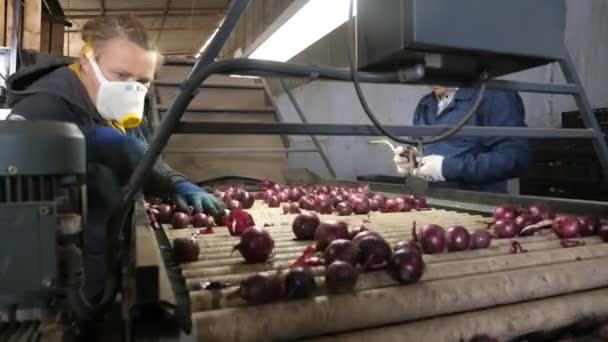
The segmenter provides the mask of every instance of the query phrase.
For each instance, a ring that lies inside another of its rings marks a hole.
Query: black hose
[[[445,140],[453,135],[466,125],[476,112],[484,96],[486,88],[486,82],[487,77],[484,71],[481,76],[481,84],[479,92],[473,105],[465,116],[455,125],[447,129],[443,133],[431,138],[418,140],[399,137],[389,132],[379,121],[369,106],[365,98],[361,88],[358,74],[354,61],[354,48],[356,40],[354,20],[352,14],[353,12],[354,0],[350,0],[349,13],[349,32],[351,36],[348,52],[350,69],[352,80],[357,96],[364,111],[374,126],[386,136],[392,140],[400,143],[417,146],[426,144],[430,144]]]

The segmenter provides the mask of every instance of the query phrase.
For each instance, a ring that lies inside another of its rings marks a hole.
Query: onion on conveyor
[[[502,339],[529,332],[541,326],[549,330],[584,317],[608,315],[607,290],[602,289],[608,282],[608,244],[604,244],[598,236],[579,238],[585,245],[563,249],[558,238],[548,230],[532,236],[493,240],[489,248],[423,256],[427,268],[419,283],[401,286],[385,270],[360,273],[354,293],[330,294],[324,283],[324,266],[312,267],[316,285],[313,299],[283,300],[261,305],[251,305],[233,294],[241,281],[258,272],[284,272],[312,241],[295,241],[290,223],[296,215],[284,214],[281,208],[269,208],[258,200],[250,212],[258,226],[266,225],[275,243],[272,259],[267,263],[246,264],[240,254],[231,250],[239,241],[239,237],[230,236],[225,228],[217,227],[214,234],[197,236],[201,249],[199,260],[179,265],[190,295],[194,337],[201,341],[262,341],[307,339],[323,341],[364,341],[372,339],[386,341],[454,341],[485,333]],[[392,247],[402,240],[412,240],[412,222],[421,225],[432,223],[446,227],[462,225],[470,232],[487,226],[482,216],[437,209],[427,211],[346,216],[320,215],[321,220],[334,219],[344,220],[351,229],[369,220],[365,225],[381,234]],[[195,229],[173,229],[166,225],[163,230],[169,240],[193,235]],[[528,252],[520,254],[511,254],[510,247],[513,240],[519,241]],[[212,290],[201,289],[201,283],[218,281],[226,287]]]

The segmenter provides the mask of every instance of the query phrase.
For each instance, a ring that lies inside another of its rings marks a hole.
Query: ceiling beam
[[[205,17],[223,15],[226,13],[214,12],[183,12],[181,13],[166,13],[168,14],[160,13],[133,13],[137,18],[148,18],[171,17]],[[66,19],[70,20],[88,19],[92,19],[101,16],[100,12],[93,14],[80,14],[66,15]],[[132,13],[128,10],[115,12],[106,10],[106,15],[115,15],[125,13]]]
[[[102,16],[105,16],[106,11],[106,7],[105,0],[100,0],[100,4],[101,8]]]
[[[171,5],[171,0],[167,0],[166,3],[164,14],[161,20],[160,29],[158,34],[156,38],[155,44],[158,44],[159,41],[163,32],[163,29],[165,25],[167,18],[166,14],[167,15],[170,9]]]
[[[166,28],[146,28],[146,31],[156,32],[159,31],[185,31],[196,30],[194,31],[203,30],[208,30],[215,29],[215,26],[196,26],[192,27],[188,26],[182,26],[184,27]],[[73,30],[66,30],[63,32],[68,33],[80,33],[83,31],[80,29],[75,29]]]
[[[156,12],[163,12],[166,10],[166,6],[162,7],[147,7],[131,8],[127,7],[123,8],[106,8],[106,12],[110,13],[115,12]],[[171,9],[172,11],[193,12],[207,12],[212,13],[226,12],[226,7],[222,6],[223,7],[201,7],[197,8],[187,7],[174,7]],[[71,7],[66,11],[68,14],[76,12],[81,13],[99,12],[100,10],[96,8],[75,8]]]

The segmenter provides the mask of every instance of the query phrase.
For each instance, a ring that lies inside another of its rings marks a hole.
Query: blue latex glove
[[[175,195],[174,197],[177,207],[183,211],[187,211],[188,205],[193,207],[195,212],[204,212],[216,216],[223,212],[224,208],[221,202],[214,196],[204,191],[196,185],[189,182],[181,182],[176,184],[174,189]]]

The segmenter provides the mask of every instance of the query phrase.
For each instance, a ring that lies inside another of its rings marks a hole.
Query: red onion
[[[299,187],[295,187],[289,190],[289,197],[291,201],[296,202],[304,195],[303,189]]]
[[[579,220],[580,226],[581,224],[580,231],[580,235],[584,237],[586,236],[590,236],[595,235],[598,231],[601,225],[600,219],[597,217],[580,217]]]
[[[267,203],[270,208],[277,208],[280,206],[280,202],[278,196],[274,195],[272,196],[271,196],[267,199]]]
[[[415,196],[414,199],[414,207],[416,210],[427,209],[428,207],[427,201],[426,198],[422,197]]]
[[[191,218],[191,222],[194,228],[205,228],[213,226],[213,219],[203,213],[197,213]]]
[[[363,270],[370,271],[378,270],[386,267],[391,260],[392,252],[391,248],[385,240],[379,237],[373,236],[367,236],[356,243],[359,250],[359,263],[363,266]]]
[[[338,215],[343,216],[347,216],[352,214],[353,210],[353,208],[350,202],[346,201],[338,204],[336,208]]]
[[[336,195],[334,196],[330,195],[330,197],[332,200],[332,205],[337,208],[338,205],[343,202],[348,202],[345,196],[340,195]]]
[[[304,210],[315,210],[315,200],[312,198],[308,196],[302,196],[298,202],[299,203],[299,207]]]
[[[447,233],[447,248],[449,252],[456,251],[463,251],[469,249],[470,243],[471,238],[469,232],[463,226],[456,225],[448,228]]]
[[[298,267],[289,270],[285,276],[285,287],[286,297],[290,299],[300,299],[312,297],[313,294],[316,287],[315,279],[313,274],[309,268]]]
[[[518,235],[522,228],[514,222],[509,220],[503,219],[498,219],[494,224],[494,233],[497,239],[501,239],[508,238],[512,238]]]
[[[274,248],[274,241],[267,230],[255,227],[252,227],[247,229],[242,233],[240,243],[233,247],[233,250],[238,250],[248,263],[262,263],[267,261]]]
[[[278,193],[278,197],[280,202],[282,203],[290,201],[289,200],[289,192],[287,191],[282,191]]]
[[[188,227],[190,223],[190,217],[188,214],[181,212],[174,212],[171,221],[172,227],[175,229],[179,229]]]
[[[229,202],[229,201],[233,199],[234,193],[234,191],[231,187],[224,192],[223,191],[221,199],[223,203],[227,205]]]
[[[267,273],[258,273],[247,278],[241,282],[238,291],[239,296],[248,303],[253,304],[263,304],[278,300],[282,297],[284,290],[283,283],[279,275]]]
[[[531,214],[536,217],[539,217],[541,221],[542,220],[553,219],[555,215],[553,211],[550,207],[550,206],[544,203],[537,203],[539,204],[534,204],[529,207],[528,209]]]
[[[342,261],[335,261],[326,268],[325,273],[325,282],[330,293],[346,293],[354,290],[358,276],[358,273],[354,266],[349,263]]]
[[[318,195],[315,201],[315,207],[318,212],[322,214],[330,214],[334,211],[333,210],[332,202],[328,195],[322,194],[323,195]]]
[[[371,199],[374,201],[376,201],[378,204],[378,208],[382,208],[387,200],[386,197],[380,194],[374,194]]]
[[[387,199],[385,202],[384,206],[380,209],[381,212],[386,213],[393,213],[398,212],[402,209],[401,208],[397,202],[396,199]]]
[[[479,228],[481,229],[476,229],[471,235],[471,249],[483,249],[489,247],[492,238],[491,237],[489,233],[486,229],[483,229]]]
[[[289,203],[283,203],[281,206],[283,213],[283,214],[287,214],[289,213],[290,205]]]
[[[364,225],[363,224],[349,231],[349,237],[352,241],[359,233],[366,231],[368,231],[368,228]]]
[[[602,224],[600,227],[599,231],[598,229],[598,234],[602,240],[604,242],[608,242],[608,224]]]
[[[379,201],[376,199],[369,199],[370,210],[373,211],[378,211],[383,207],[384,203],[384,202]]]
[[[169,223],[171,219],[173,212],[173,210],[171,206],[167,204],[160,204],[158,207],[158,212],[159,212],[158,216],[157,216],[160,223]]]
[[[242,203],[236,200],[229,200],[229,201],[227,204],[228,209],[232,210],[237,209],[243,209],[243,207]]]
[[[248,192],[243,190],[242,192],[237,195],[237,199],[242,205],[244,209],[249,209],[253,206],[254,202],[254,197]]]
[[[328,265],[332,263],[337,260],[345,261],[354,265],[357,260],[358,252],[357,245],[350,240],[342,239],[337,239],[332,241],[324,251],[324,256],[325,264]]]
[[[247,211],[240,209],[236,209],[231,211],[230,210],[230,214],[224,217],[224,223],[232,236],[239,236],[247,229],[251,227],[256,226],[252,216]]]
[[[537,223],[541,221],[541,217],[540,216],[536,216],[528,212],[525,212],[520,214],[520,215],[516,217],[515,222],[517,225],[523,228]]]
[[[292,224],[292,229],[297,240],[313,240],[318,227],[320,223],[319,217],[315,213],[311,212],[305,212],[296,216]]]
[[[376,237],[381,238],[381,237],[377,232],[369,230],[365,230],[365,231],[360,232],[353,237],[352,241],[355,243],[357,243],[363,239],[367,237],[372,236]]]
[[[353,209],[353,212],[357,215],[364,215],[369,213],[371,209],[369,202],[367,198],[358,198],[351,201]]]
[[[400,249],[393,254],[390,266],[391,275],[399,282],[402,284],[411,284],[416,282],[420,279],[424,272],[425,268],[421,253],[412,248]]]
[[[504,204],[496,207],[493,210],[493,218],[496,220],[506,219],[509,220],[514,220],[518,215],[518,209],[513,206],[508,204]]]
[[[368,194],[370,191],[369,185],[358,185],[355,190],[359,193]]]
[[[569,239],[576,238],[580,236],[581,225],[577,217],[569,215],[558,215],[554,220],[552,229],[557,236],[561,239]]]
[[[338,239],[348,239],[349,237],[348,228],[345,222],[339,221],[331,220],[322,222],[318,227],[315,234],[316,246],[318,251],[324,251],[331,242],[332,241]]]
[[[173,240],[173,254],[176,262],[181,263],[197,261],[200,253],[200,247],[198,241],[193,235],[192,237],[183,237],[177,238]]]
[[[419,244],[419,243],[413,240],[407,241],[409,240],[403,240],[398,242],[395,246],[393,250],[395,251],[403,249],[411,249],[421,254],[423,253],[422,249]]]
[[[368,197],[364,194],[358,193],[352,193],[348,196],[348,200],[351,202],[353,202],[356,200],[361,200],[365,199],[365,201]]]
[[[402,197],[398,197],[394,199],[396,208],[395,209],[396,211],[394,212],[406,212],[411,211],[412,207],[409,201]]]
[[[446,237],[445,230],[441,227],[437,225],[433,224],[429,224],[422,227],[420,234],[418,234],[418,240],[424,253],[430,254],[434,254],[443,252],[446,246]]]
[[[277,192],[273,190],[265,190],[263,194],[263,198],[266,203],[267,203],[269,198],[277,195]]]

